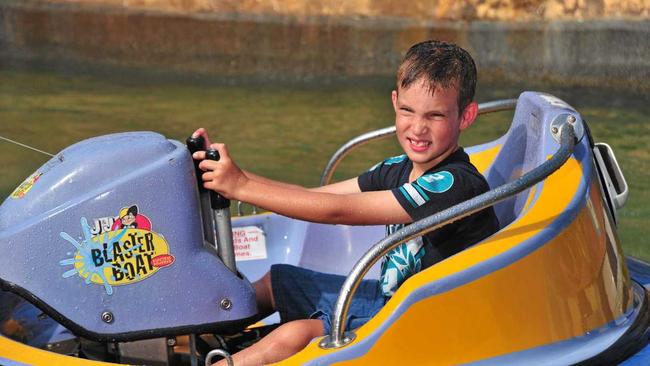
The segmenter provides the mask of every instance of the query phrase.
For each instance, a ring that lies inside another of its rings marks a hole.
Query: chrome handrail
[[[344,282],[334,307],[330,334],[319,343],[320,347],[325,349],[342,347],[352,341],[355,336],[353,332],[345,333],[344,319],[346,319],[352,298],[363,278],[374,264],[391,250],[402,243],[420,236],[493,205],[529,188],[535,184],[543,180],[562,166],[568,159],[573,152],[576,141],[574,126],[567,121],[560,127],[560,147],[551,158],[516,180],[502,185],[494,189],[413,223],[384,238],[369,249],[354,266]]]
[[[395,135],[395,126],[388,127],[368,132],[358,136],[348,141],[337,150],[327,164],[321,176],[320,185],[323,186],[329,184],[332,178],[334,171],[345,156],[346,156],[354,149],[372,141]],[[507,99],[481,103],[478,105],[478,115],[483,114],[514,109],[518,99]]]

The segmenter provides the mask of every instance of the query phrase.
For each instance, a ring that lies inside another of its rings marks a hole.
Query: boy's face
[[[428,84],[419,79],[409,87],[392,92],[392,101],[396,116],[396,130],[397,138],[402,148],[414,165],[414,170],[417,174],[421,174],[441,161],[457,149],[460,131],[470,126],[476,117],[477,107],[476,103],[470,103],[459,116],[457,100],[458,94],[457,88],[436,88],[433,94],[428,90]]]

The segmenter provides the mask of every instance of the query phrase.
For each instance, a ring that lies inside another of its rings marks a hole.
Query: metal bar
[[[372,141],[382,139],[391,136],[395,134],[395,127],[391,126],[362,134],[348,141],[336,151],[327,164],[321,176],[320,185],[323,186],[330,183],[335,170],[343,159],[346,156],[353,150]],[[478,115],[483,114],[514,109],[516,105],[517,99],[507,99],[483,103],[479,104],[479,108]]]
[[[353,335],[349,335],[346,339],[344,324],[352,297],[367,272],[376,262],[399,244],[420,236],[495,204],[529,188],[535,184],[543,180],[562,166],[568,159],[572,153],[575,145],[575,134],[573,126],[569,123],[564,123],[561,128],[561,141],[559,150],[548,160],[516,180],[502,185],[492,190],[413,223],[384,238],[372,247],[364,255],[354,266],[344,283],[335,304],[330,335],[325,338],[319,345],[323,348],[335,348],[343,346],[353,339]]]
[[[337,150],[327,164],[322,174],[320,184],[322,186],[329,184],[335,170],[344,157],[348,155],[353,150],[372,141],[377,140],[395,135],[395,126],[392,126],[362,134],[350,140]]]
[[[237,273],[235,252],[234,250],[231,220],[230,211],[229,207],[218,209],[213,211],[214,217],[214,222],[217,238],[217,251],[219,256],[226,267],[230,269],[233,273]]]
[[[226,361],[228,366],[234,366],[234,363],[231,355],[227,352],[221,349],[216,349],[211,351],[206,355],[205,362],[205,366],[211,366],[212,364],[212,360],[215,356],[219,356],[223,357]]]
[[[198,366],[198,358],[196,344],[196,334],[190,334],[189,338],[190,354],[190,365],[193,366]]]
[[[478,115],[484,114],[502,111],[511,110],[515,109],[518,99],[505,99],[503,100],[499,100],[481,103],[478,106]]]

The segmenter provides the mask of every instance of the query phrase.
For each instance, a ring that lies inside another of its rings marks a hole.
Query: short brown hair
[[[455,44],[436,40],[430,40],[413,45],[406,54],[397,72],[397,88],[407,88],[422,77],[432,94],[437,87],[447,88],[455,86],[458,90],[458,101],[459,115],[468,104],[472,102],[475,92],[477,77],[476,66],[470,54]]]

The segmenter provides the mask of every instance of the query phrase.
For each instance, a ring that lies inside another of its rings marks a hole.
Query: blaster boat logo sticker
[[[26,179],[14,190],[10,196],[13,199],[18,199],[22,198],[31,190],[33,186],[39,179],[42,175],[42,173],[37,171]]]
[[[110,230],[102,230],[105,226],[99,228],[90,226],[86,218],[81,218],[83,237],[77,240],[65,232],[61,232],[60,236],[75,247],[76,252],[68,252],[72,257],[64,259],[59,262],[61,266],[74,266],[61,275],[66,278],[76,275],[85,280],[86,285],[92,283],[104,286],[105,291],[110,296],[113,292],[113,286],[126,285],[141,281],[153,275],[162,268],[172,265],[175,259],[169,252],[169,246],[163,236],[151,230],[151,221],[145,216],[138,213],[137,206],[133,205],[120,210],[120,215],[116,218]],[[107,218],[95,219],[94,223],[105,222]]]

